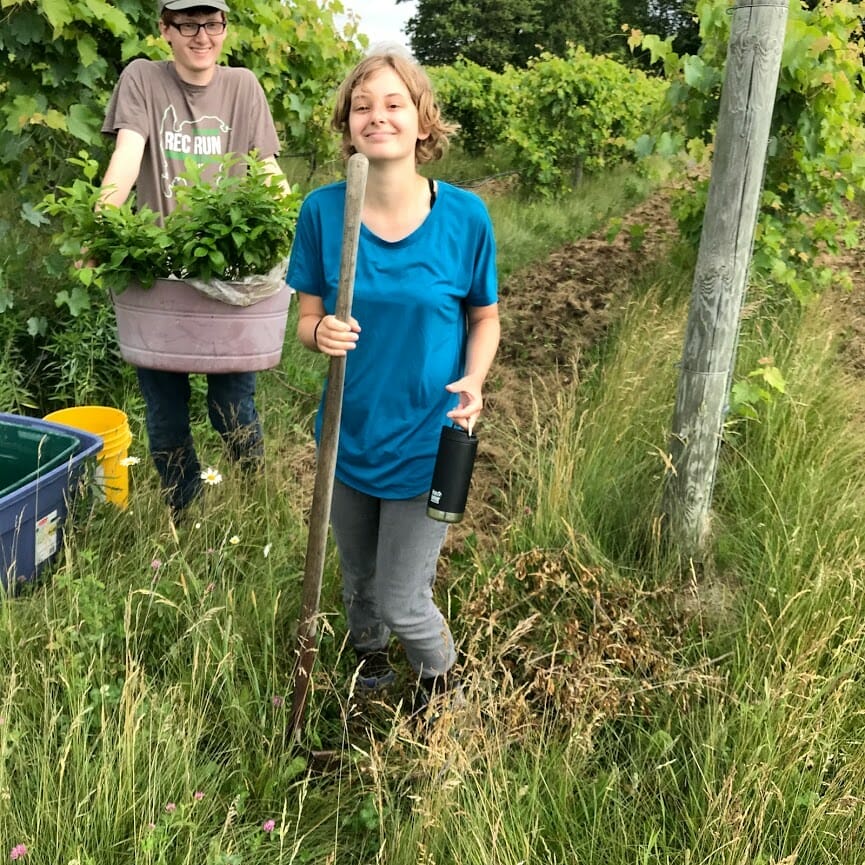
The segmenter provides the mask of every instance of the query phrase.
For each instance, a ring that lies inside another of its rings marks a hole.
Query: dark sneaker
[[[437,676],[420,678],[413,696],[410,713],[410,717],[424,721],[428,725],[435,724],[443,715],[459,713],[465,710],[467,703],[461,682],[456,675],[441,674]]]
[[[357,673],[355,681],[355,686],[358,691],[370,693],[382,690],[393,684],[396,677],[396,673],[389,663],[388,653],[386,649],[382,649],[369,652],[357,653]]]

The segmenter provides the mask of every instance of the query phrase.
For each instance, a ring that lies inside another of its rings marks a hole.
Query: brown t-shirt
[[[210,83],[204,86],[188,84],[177,75],[173,62],[138,59],[131,62],[123,71],[111,97],[102,131],[111,135],[128,128],[146,137],[146,145],[136,185],[137,206],[145,205],[165,216],[176,206],[174,187],[188,157],[204,164],[228,152],[243,155],[255,149],[261,159],[279,154],[279,141],[263,89],[249,69],[217,66]]]

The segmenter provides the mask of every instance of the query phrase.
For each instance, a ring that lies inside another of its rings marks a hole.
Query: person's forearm
[[[465,376],[470,377],[482,384],[486,379],[495,357],[500,339],[500,323],[498,317],[491,317],[481,319],[471,324],[469,330],[466,354]]]
[[[270,156],[262,161],[266,169],[271,175],[280,185],[284,193],[288,196],[291,192],[291,188],[275,156]]]
[[[120,206],[124,204],[130,194],[134,181],[130,182],[128,177],[124,177],[119,173],[111,171],[110,165],[103,179],[101,186],[102,191],[100,195],[99,203],[99,207],[110,206]]]
[[[316,329],[320,324],[323,314],[313,313],[309,313],[299,316],[297,328],[297,336],[301,343],[307,348],[313,351],[320,351],[316,341]]]
[[[100,206],[110,205],[121,206],[127,199],[138,177],[145,145],[145,138],[132,130],[123,129],[118,132],[116,145],[101,184],[103,192],[100,197]]]

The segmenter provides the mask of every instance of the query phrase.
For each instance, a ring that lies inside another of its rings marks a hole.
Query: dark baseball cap
[[[159,0],[159,9],[160,15],[164,10],[175,11],[180,11],[197,7],[213,8],[225,12],[229,12],[228,4],[223,0]]]

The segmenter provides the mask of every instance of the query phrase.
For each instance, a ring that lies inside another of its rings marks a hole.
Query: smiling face
[[[386,67],[374,72],[359,83],[352,92],[348,118],[348,130],[352,146],[357,151],[366,155],[370,161],[410,161],[414,166],[416,143],[428,137],[428,132],[419,128],[419,117],[417,108],[404,81],[392,68]]]
[[[189,83],[203,85],[211,80],[225,41],[226,33],[210,34],[201,26],[195,36],[184,36],[177,27],[186,24],[224,23],[225,19],[224,14],[217,10],[202,14],[192,14],[184,12],[177,12],[159,22],[160,31],[172,49],[176,69],[181,79]]]

